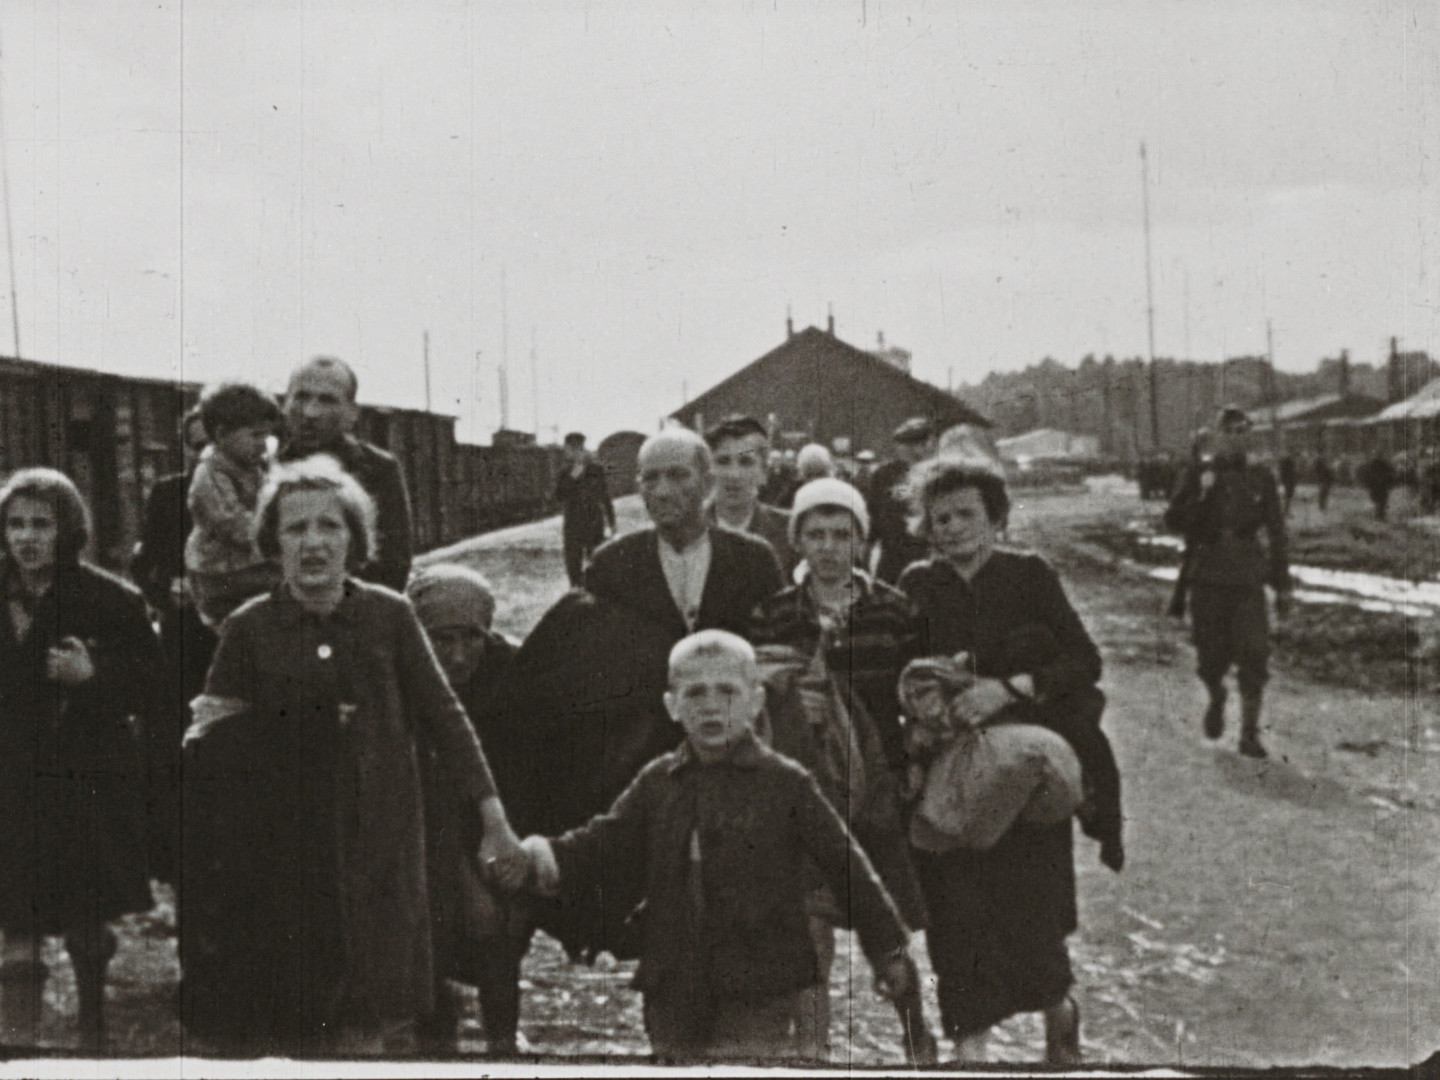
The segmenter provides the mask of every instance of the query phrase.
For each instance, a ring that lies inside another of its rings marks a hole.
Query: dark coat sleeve
[[[552,848],[560,871],[562,892],[569,895],[579,895],[602,879],[620,875],[632,882],[643,882],[646,869],[646,843],[655,770],[665,766],[658,762],[645,768],[616,800],[609,810],[552,841]]]
[[[632,557],[633,537],[639,534],[623,537],[618,537],[604,544],[596,550],[585,570],[584,579],[585,588],[595,596],[614,601],[622,602],[626,599],[628,571],[634,562]]]
[[[886,956],[907,943],[908,930],[896,906],[864,852],[852,837],[839,815],[825,798],[813,776],[797,769],[794,775],[794,819],[804,848],[819,869],[826,883],[836,897],[843,897],[848,924],[858,932],[864,952],[873,966],[878,966]]]
[[[378,540],[377,558],[372,565],[372,580],[403,593],[410,572],[412,559],[412,544],[409,501],[400,465],[391,455],[384,455],[377,470],[374,496],[377,508]]]
[[[147,600],[157,609],[164,610],[171,606],[170,588],[172,580],[184,574],[184,544],[192,526],[186,501],[188,482],[183,473],[161,478],[155,483],[146,501],[140,543],[131,567],[131,574]]]
[[[1164,523],[1171,531],[1188,537],[1198,526],[1201,513],[1200,468],[1192,464],[1185,467],[1164,515]]]
[[[1268,571],[1268,583],[1277,591],[1287,591],[1291,586],[1288,558],[1288,545],[1284,511],[1274,479],[1266,469],[1256,469],[1254,482],[1259,490],[1263,526],[1267,533]]]
[[[1102,661],[1098,650],[1066,595],[1054,569],[1037,557],[1034,561],[1034,572],[1036,576],[1035,607],[1038,620],[1048,626],[1055,639],[1055,657],[1032,670],[1037,695],[1042,698],[1065,695],[1089,689],[1099,682],[1102,671]]]

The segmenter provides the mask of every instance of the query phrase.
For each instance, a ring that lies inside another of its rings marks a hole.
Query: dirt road
[[[1183,629],[1160,615],[1169,588],[1084,539],[1087,522],[1153,513],[1124,489],[1089,495],[1019,493],[1010,537],[1053,558],[1106,660],[1107,722],[1124,774],[1129,862],[1118,877],[1100,866],[1088,839],[1077,843],[1082,929],[1072,940],[1087,1059],[1100,1061],[1243,1066],[1296,1063],[1399,1065],[1422,1060],[1440,1045],[1440,755],[1415,745],[1414,732],[1436,729],[1434,701],[1323,684],[1282,667],[1271,685],[1265,735],[1273,757],[1258,764],[1233,753],[1234,728],[1216,745],[1198,731],[1201,696]],[[541,937],[526,962],[522,1030],[533,1051],[546,1054],[645,1053],[638,998],[626,987],[629,965],[570,966],[555,943]],[[127,923],[111,989],[113,1028],[119,1053],[175,1053],[179,1039],[171,1008],[176,969],[165,910]],[[482,568],[500,592],[499,628],[520,636],[564,589],[557,522],[552,520],[485,536],[446,553]],[[836,967],[835,1045],[838,1061],[896,1064],[901,1060],[894,1015],[872,992],[864,962],[847,939]],[[997,1030],[991,1044],[995,1061],[1037,1060],[1043,1044],[1037,1018],[1021,1017]],[[62,952],[52,949],[51,1034],[65,1046],[74,1005]],[[478,1021],[471,1019],[466,1049],[484,1049]],[[639,524],[639,508],[623,501],[622,528]]]

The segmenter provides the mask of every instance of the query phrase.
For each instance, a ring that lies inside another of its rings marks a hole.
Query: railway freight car
[[[111,569],[124,570],[138,538],[144,500],[155,480],[183,466],[178,422],[199,395],[201,384],[111,374],[0,356],[0,478],[23,466],[45,465],[61,469],[75,480],[92,508],[95,532],[90,557]],[[552,498],[561,463],[559,448],[530,445],[477,446],[455,442],[455,418],[412,409],[362,405],[357,434],[394,454],[402,465],[410,497],[415,548],[421,551],[554,510]]]

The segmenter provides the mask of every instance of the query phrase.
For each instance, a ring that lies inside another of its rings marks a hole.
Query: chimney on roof
[[[1338,368],[1338,392],[1343,398],[1351,393],[1351,376],[1348,349],[1342,349],[1340,354]]]
[[[885,342],[883,330],[879,330],[877,333],[877,350],[883,350],[885,346]]]
[[[787,304],[786,323],[786,334],[787,340],[794,337],[793,317],[790,305]]]
[[[833,337],[835,333],[835,323],[833,311],[833,304],[827,304],[827,333]]]

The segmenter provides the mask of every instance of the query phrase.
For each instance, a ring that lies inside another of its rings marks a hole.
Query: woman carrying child
[[[375,516],[371,498],[332,460],[322,455],[273,470],[257,505],[257,548],[279,566],[281,583],[228,618],[186,741],[182,1016],[190,1032],[232,1049],[373,1052],[409,1044],[413,1022],[433,1009],[434,978],[422,798],[415,741],[421,733],[435,747],[469,813],[481,823],[480,859],[505,886],[518,886],[528,865],[501,807],[482,749],[407,600],[388,589],[360,582],[349,573],[373,554]]]
[[[924,656],[968,654],[974,664],[974,683],[955,703],[966,722],[976,726],[1008,715],[1051,728],[1071,743],[1083,768],[1091,808],[1081,816],[1087,833],[1102,841],[1101,858],[1116,871],[1121,867],[1119,780],[1109,745],[1098,724],[1105,700],[1097,687],[1102,661],[1052,568],[1038,555],[996,548],[997,537],[1008,518],[1009,503],[1003,479],[986,464],[942,456],[915,467],[908,483],[913,507],[934,555],[906,569],[898,586],[919,606]],[[989,850],[913,851],[929,914],[927,938],[946,1033],[959,1042],[962,1059],[982,1060],[987,1029],[1017,1012],[1044,1012],[1047,1061],[1070,1064],[1079,1060],[1079,1011],[1070,991],[1073,980],[1065,938],[1078,927],[1070,820],[1055,825],[1014,824]]]

